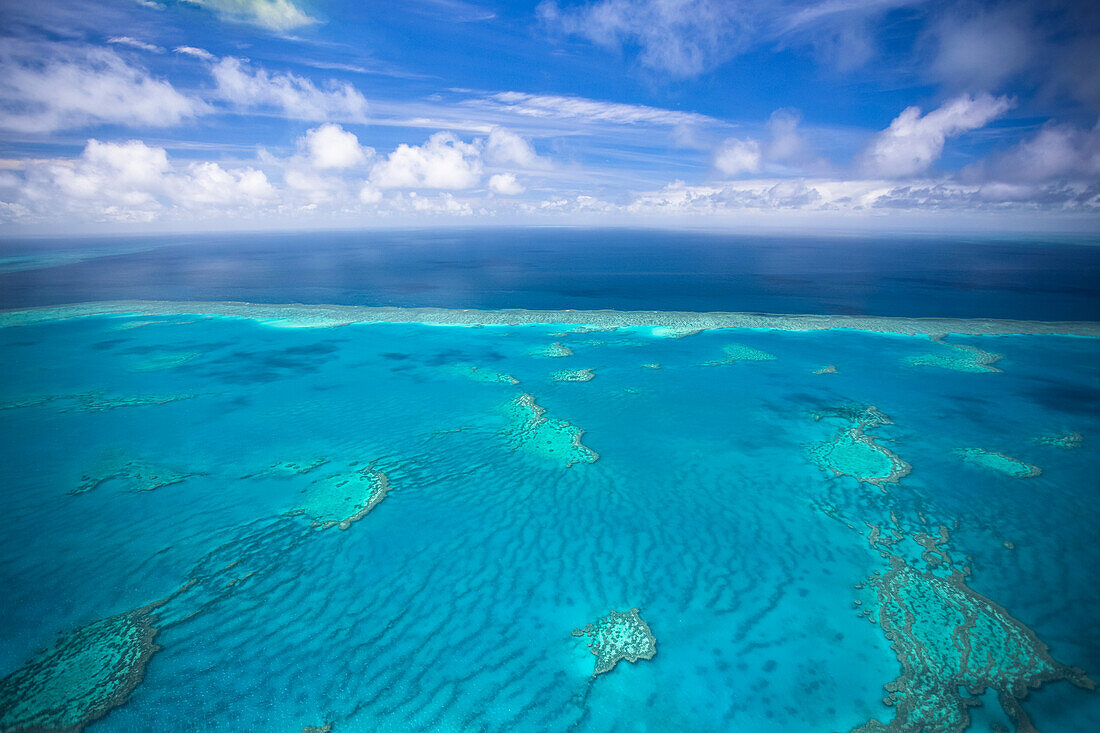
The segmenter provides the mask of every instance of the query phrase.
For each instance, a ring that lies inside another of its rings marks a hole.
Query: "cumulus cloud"
[[[274,193],[263,172],[253,168],[225,169],[213,162],[194,163],[182,168],[173,167],[165,150],[137,140],[113,143],[91,139],[78,159],[67,161],[38,161],[29,165],[7,203],[20,209],[24,217],[53,218],[75,216],[93,221],[149,221],[171,209],[190,210],[212,208],[222,212],[232,208],[251,208],[269,199]]]
[[[718,171],[728,176],[737,176],[747,173],[757,173],[766,168],[772,170],[787,169],[792,171],[823,168],[823,162],[812,154],[809,146],[798,129],[801,118],[797,110],[779,109],[771,115],[765,126],[767,136],[763,141],[752,138],[728,138],[722,142],[715,152],[713,164]]]
[[[519,135],[500,127],[492,129],[485,143],[484,155],[485,161],[491,165],[503,166],[512,165],[527,169],[540,168],[545,167],[546,161],[538,156],[528,141]]]
[[[941,156],[947,139],[984,126],[1008,110],[1012,103],[1007,97],[994,97],[988,94],[975,96],[962,95],[947,102],[941,107],[922,116],[920,107],[914,106],[906,108],[887,129],[877,134],[863,153],[859,164],[863,171],[871,175],[889,177],[905,177],[923,173]]]
[[[714,160],[715,167],[722,173],[728,176],[736,176],[746,173],[755,173],[760,170],[762,158],[760,144],[755,139],[746,139],[728,138],[721,145],[716,152]]]
[[[236,57],[224,57],[211,68],[216,85],[216,95],[242,111],[263,111],[298,119],[324,121],[366,122],[367,100],[351,84],[330,82],[325,89],[320,89],[308,79],[288,72],[271,73]]]
[[[333,123],[329,123],[309,130],[299,142],[299,146],[307,155],[313,167],[319,169],[344,169],[362,165],[375,154],[373,148],[362,148],[356,135]]]
[[[247,23],[281,33],[319,22],[289,0],[184,0],[185,2],[212,10],[226,19]]]
[[[372,184],[381,189],[404,188],[467,189],[477,185],[483,172],[479,146],[461,141],[451,133],[440,132],[432,135],[427,142],[420,146],[400,145],[384,160],[375,165],[370,178]]]
[[[514,174],[507,173],[497,174],[490,177],[488,184],[490,190],[499,194],[511,196],[521,194],[526,190],[517,180]]]
[[[106,123],[163,127],[171,126],[209,111],[208,105],[201,100],[180,93],[168,81],[155,78],[142,68],[132,65],[111,49],[57,44],[25,44],[6,42],[0,49],[0,127],[18,131],[40,133]]]

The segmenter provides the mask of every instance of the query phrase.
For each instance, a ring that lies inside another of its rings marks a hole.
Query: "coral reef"
[[[591,381],[595,376],[593,369],[589,368],[575,370],[565,370],[554,372],[551,376],[552,380],[556,382],[582,382]]]
[[[611,611],[607,616],[572,631],[574,637],[588,636],[590,640],[588,646],[592,654],[596,657],[593,677],[611,671],[620,660],[635,662],[640,659],[650,659],[656,654],[656,640],[648,625],[639,615],[639,609],[633,608],[626,612]]]
[[[143,460],[130,458],[121,453],[116,453],[101,461],[95,470],[81,476],[81,483],[69,493],[76,495],[90,491],[111,480],[119,480],[130,491],[152,491],[170,485],[180,483],[190,477],[204,475],[197,472],[181,472],[162,465],[157,465]]]
[[[836,365],[828,365],[815,370],[813,371],[814,375],[820,375],[836,373],[838,372]]]
[[[468,370],[464,370],[465,375],[476,381],[496,383],[504,383],[512,385],[516,385],[520,383],[514,376],[504,373],[495,372],[481,368],[477,366],[472,366]]]
[[[948,346],[951,350],[909,357],[904,361],[912,366],[928,366],[964,372],[1000,372],[1001,370],[991,365],[1001,359],[1001,355],[984,351],[973,346],[948,343],[940,337],[931,337],[932,342]]]
[[[289,477],[307,474],[328,463],[330,459],[323,456],[318,456],[303,460],[290,460],[276,462],[255,473],[243,475],[239,478],[245,479],[252,478],[281,477]]]
[[[1017,478],[1024,478],[1035,477],[1041,475],[1041,469],[1037,467],[1001,453],[978,448],[964,448],[956,451],[963,461]]]
[[[916,733],[923,731],[954,733],[966,730],[970,724],[968,708],[981,704],[978,698],[990,689],[996,692],[1001,706],[1019,730],[1034,730],[1020,702],[1030,689],[1052,680],[1065,680],[1089,690],[1095,686],[1082,670],[1057,663],[1033,631],[996,603],[966,585],[967,570],[956,568],[942,546],[949,539],[943,526],[938,538],[917,532],[912,538],[923,550],[920,561],[912,562],[891,548],[909,538],[898,532],[888,536],[875,529],[871,535],[871,544],[890,560],[886,573],[872,576],[862,587],[871,593],[866,614],[878,623],[903,667],[901,676],[884,687],[888,694],[883,702],[896,710],[890,723],[873,720],[854,730],[858,733]]]
[[[890,418],[872,406],[865,408],[841,407],[814,413],[814,419],[839,418],[848,423],[831,440],[813,443],[806,448],[808,459],[823,470],[832,471],[835,476],[850,476],[883,489],[885,484],[898,482],[911,471],[912,466],[890,450],[876,442],[876,437],[866,431],[892,423]]]
[[[567,468],[579,463],[593,463],[599,458],[597,453],[581,443],[583,430],[565,421],[546,417],[544,408],[538,405],[532,395],[525,393],[506,405],[511,427],[504,432],[515,449],[525,449],[548,458],[563,459]]]
[[[537,349],[530,353],[535,356],[539,356],[551,358],[556,358],[572,356],[574,353],[570,347],[566,346],[559,342],[554,342],[551,345]]]
[[[716,366],[732,364],[744,361],[769,361],[777,359],[774,355],[751,347],[740,344],[729,344],[722,348],[726,358],[719,360],[714,360],[703,363],[706,366]]]
[[[71,631],[59,638],[53,646],[37,654],[18,669],[0,681],[0,730],[10,733],[21,731],[78,731],[123,703],[142,680],[147,662],[159,648],[153,641],[156,634],[152,612],[157,603],[139,609],[94,622]]]
[[[365,516],[384,499],[390,488],[387,475],[381,471],[368,467],[327,476],[314,481],[305,491],[306,499],[298,510],[311,518],[316,525],[324,529],[335,526],[346,531],[355,522]]]
[[[1035,439],[1035,442],[1041,445],[1050,446],[1068,450],[1080,448],[1083,442],[1083,436],[1079,433],[1074,431],[1051,436],[1041,436]]]

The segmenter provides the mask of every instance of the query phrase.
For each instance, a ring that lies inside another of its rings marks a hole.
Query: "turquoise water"
[[[1100,697],[1077,670],[1100,674],[1097,476],[1100,472],[1100,339],[1053,336],[947,336],[947,343],[1001,355],[989,371],[962,350],[921,337],[840,330],[811,332],[727,329],[668,339],[645,327],[576,333],[565,324],[472,327],[365,322],[333,328],[282,328],[242,319],[181,315],[88,317],[2,328],[0,573],[5,591],[0,607],[0,727],[15,726],[14,700],[50,693],[87,718],[95,706],[75,693],[100,662],[84,640],[80,667],[57,685],[37,653],[75,629],[137,610],[158,629],[154,644],[108,655],[121,670],[118,696],[100,704],[92,730],[288,730],[332,722],[334,730],[847,731],[906,712],[932,729],[956,730],[968,714],[976,731],[1025,713],[1041,731],[1100,730]],[[656,639],[656,653],[596,675],[589,637],[572,631],[634,608]],[[917,614],[906,649],[892,649],[883,623],[904,625],[904,610]],[[903,673],[915,673],[888,707],[885,687]],[[588,381],[555,381],[555,374],[592,369]],[[123,616],[116,635],[134,640],[136,631]],[[956,670],[964,646],[973,657]]]

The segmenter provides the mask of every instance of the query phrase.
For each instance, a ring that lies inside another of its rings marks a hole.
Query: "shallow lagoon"
[[[3,328],[3,497],[0,539],[4,586],[0,671],[13,672],[63,632],[163,600],[156,651],[130,699],[93,725],[93,730],[286,729],[333,722],[336,730],[547,730],[848,730],[895,713],[881,701],[902,667],[878,623],[868,620],[868,579],[887,572],[894,554],[919,567],[913,541],[872,545],[868,537],[947,532],[951,567],[972,569],[965,585],[1000,605],[1045,644],[1056,662],[1100,672],[1100,639],[1096,632],[1099,509],[1093,488],[1100,469],[1100,339],[1045,335],[949,336],[946,341],[1002,355],[993,371],[957,371],[918,358],[944,348],[924,337],[852,331],[709,330],[677,339],[646,327],[574,333],[568,323],[466,327],[384,323],[289,329],[246,319],[163,314],[58,319]],[[892,421],[862,428],[913,468],[882,488],[818,466],[810,449],[854,426],[852,415],[872,404]],[[636,607],[656,638],[657,654],[592,678],[593,656],[573,628]],[[347,529],[320,526],[300,511],[327,476],[364,470],[385,472],[389,493]],[[1100,729],[1100,695],[1056,680],[1029,694],[1022,706],[1042,731]],[[962,459],[960,449],[995,451],[1043,470],[1022,479]],[[153,488],[112,475],[82,493],[95,472],[115,470],[121,455],[155,475],[184,478]],[[990,694],[971,713],[976,731],[1011,722]],[[514,406],[530,394],[548,422],[532,430],[530,412]],[[771,360],[728,360],[731,345],[773,355]],[[594,369],[591,382],[555,381],[561,370]],[[1039,440],[1077,432],[1081,445],[1068,450]],[[522,437],[552,430],[552,451]],[[573,352],[557,359],[539,354],[556,342]],[[573,437],[599,459],[575,461]],[[471,378],[471,367],[515,380]]]

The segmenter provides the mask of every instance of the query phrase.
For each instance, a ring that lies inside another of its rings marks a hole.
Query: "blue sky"
[[[480,224],[623,224],[744,228],[907,228],[937,231],[1100,230],[1100,6],[1093,2],[909,2],[905,0],[797,0],[769,3],[734,0],[405,0],[401,2],[328,2],[321,0],[117,0],[34,3],[0,0],[0,218],[9,233]]]

